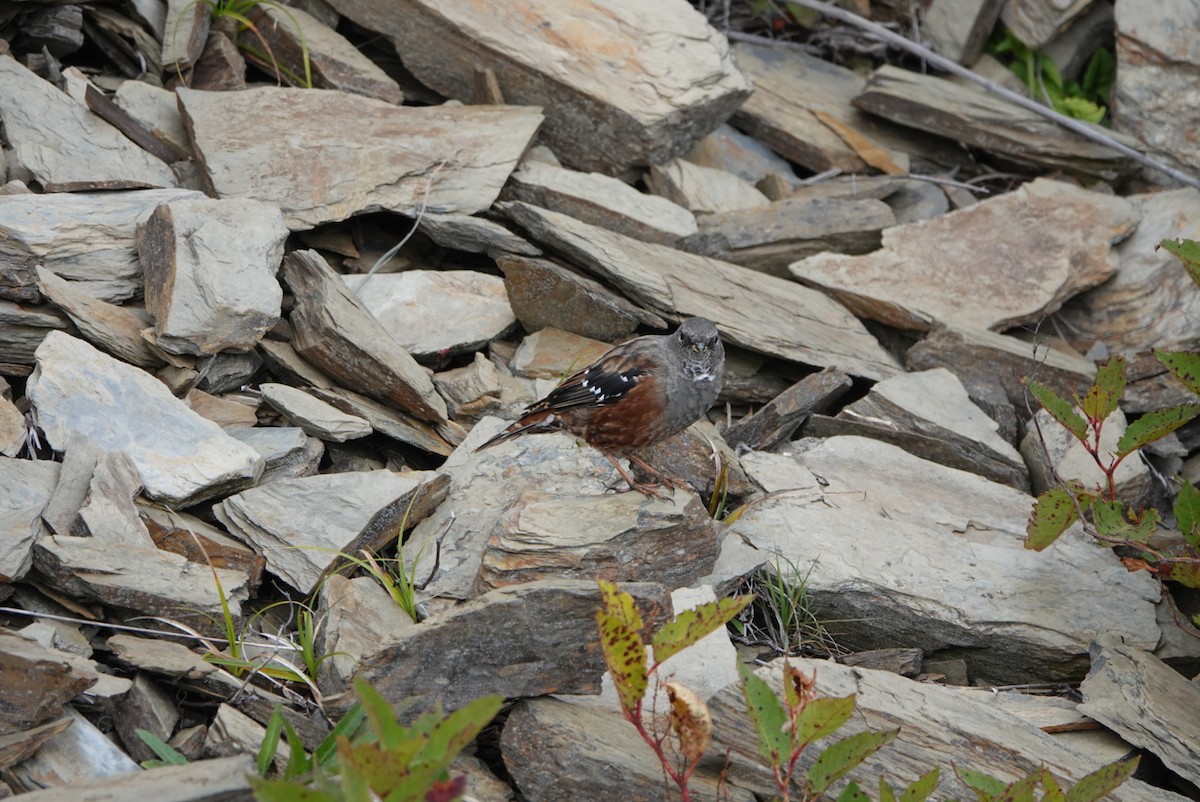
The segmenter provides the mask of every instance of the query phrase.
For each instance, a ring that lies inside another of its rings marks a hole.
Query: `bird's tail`
[[[527,433],[535,434],[558,431],[563,428],[562,422],[557,415],[548,410],[540,411],[523,415],[503,430],[479,446],[474,450],[477,452]]]

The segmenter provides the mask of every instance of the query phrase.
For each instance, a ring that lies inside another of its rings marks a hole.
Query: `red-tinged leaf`
[[[1121,501],[1096,500],[1091,504],[1093,522],[1098,532],[1105,537],[1144,543],[1157,530],[1161,518],[1157,510],[1153,508],[1138,511],[1128,507]]]
[[[1154,573],[1156,569],[1143,559],[1125,556],[1127,557],[1119,557],[1120,561],[1127,571],[1132,573],[1141,570],[1143,570]]]
[[[754,595],[724,598],[713,602],[706,603],[680,613],[671,621],[659,628],[654,634],[652,640],[655,661],[660,663],[718,629],[735,617],[753,601]]]
[[[640,633],[644,626],[641,616],[631,595],[620,590],[618,586],[614,583],[601,579],[598,583],[604,610],[610,614],[619,618],[631,629]]]
[[[808,703],[797,718],[795,731],[793,735],[793,749],[798,745],[807,744],[833,733],[845,723],[852,716],[856,706],[856,696],[852,695],[840,698],[817,698]]]
[[[625,617],[605,611],[597,611],[597,619],[600,631],[601,646],[607,667],[611,675],[622,706],[628,715],[632,715],[645,695],[647,684],[646,650],[639,629],[631,628]]]
[[[1177,582],[1187,587],[1200,588],[1200,563],[1192,562],[1177,562],[1168,558],[1163,560],[1158,566],[1157,573],[1165,580]]]
[[[870,796],[861,790],[855,782],[850,782],[837,797],[837,802],[872,802]]]
[[[1117,457],[1124,457],[1142,446],[1166,436],[1190,421],[1200,413],[1200,404],[1187,404],[1150,412],[1130,423],[1117,444]]]
[[[1077,520],[1080,507],[1086,510],[1093,502],[1095,495],[1084,492],[1081,484],[1071,483],[1068,487],[1058,486],[1050,488],[1039,495],[1036,500],[1027,527],[1027,533],[1024,544],[1027,549],[1041,551],[1050,545]]]
[[[1088,432],[1088,424],[1075,410],[1074,406],[1068,401],[1060,397],[1047,387],[1035,381],[1027,381],[1026,386],[1039,404],[1080,441],[1086,443]]]
[[[1185,269],[1196,284],[1200,287],[1200,243],[1192,240],[1182,239],[1177,241],[1163,240],[1160,246],[1181,260]]]
[[[738,669],[743,681],[743,692],[747,712],[755,726],[759,751],[771,766],[782,766],[790,756],[790,737],[785,727],[790,721],[786,710],[767,682],[754,673],[748,666],[739,663]]]
[[[815,686],[816,682],[816,673],[815,668],[811,676],[785,661],[784,668],[784,700],[789,710],[798,711],[816,698]]]
[[[876,732],[866,731],[850,736],[837,742],[826,748],[809,769],[807,775],[810,792],[816,795],[822,794],[835,782],[847,774],[872,754],[896,738],[899,732],[899,728]]]
[[[467,775],[460,775],[449,780],[443,781],[435,781],[432,788],[425,795],[425,802],[454,802],[464,795],[467,788]]]
[[[1138,765],[1140,757],[1136,756],[1126,760],[1117,762],[1103,767],[1083,778],[1065,793],[1066,802],[1093,802],[1101,799],[1118,787],[1133,774]]]
[[[926,802],[936,789],[940,779],[940,772],[939,768],[934,768],[907,786],[897,802]]]
[[[1105,420],[1116,408],[1125,387],[1125,378],[1124,374],[1125,360],[1120,356],[1114,356],[1099,367],[1094,383],[1080,403],[1080,409],[1090,420]]]
[[[680,750],[688,764],[694,764],[703,756],[711,741],[713,723],[710,712],[707,706],[694,691],[678,683],[669,682],[664,684],[671,708],[670,720],[672,730],[680,742]]]
[[[1200,493],[1191,482],[1184,480],[1175,500],[1173,510],[1180,532],[1188,544],[1196,548],[1200,548]]]
[[[1163,365],[1182,383],[1194,394],[1200,395],[1200,354],[1192,352],[1170,352],[1156,351],[1156,356]]]

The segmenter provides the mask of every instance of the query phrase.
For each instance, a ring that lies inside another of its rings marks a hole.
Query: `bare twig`
[[[938,69],[968,80],[1022,108],[1049,119],[1074,132],[1117,151],[1142,165],[1161,172],[1182,183],[1200,189],[1200,180],[1143,153],[1105,134],[1098,128],[1050,109],[1025,96],[1010,90],[878,24],[831,4],[817,0],[791,0],[797,5],[817,11],[827,17],[853,26],[870,33],[892,46],[906,51],[926,61]],[[756,42],[778,46],[789,44],[729,31],[725,34],[732,39]]]

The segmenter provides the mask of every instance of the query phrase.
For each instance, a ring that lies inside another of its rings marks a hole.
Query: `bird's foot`
[[[626,470],[622,467],[617,459],[609,455],[606,455],[616,470],[632,490],[636,491],[646,496],[660,499],[669,500],[674,504],[674,499],[670,496],[663,493],[659,485],[638,482],[633,479]],[[659,474],[655,471],[651,471],[665,480],[666,478]],[[608,489],[616,490],[614,486],[609,485]]]
[[[688,481],[681,478],[667,475],[657,470],[635,454],[630,454],[628,458],[646,473],[658,480],[658,482],[680,490],[692,490],[692,486]]]

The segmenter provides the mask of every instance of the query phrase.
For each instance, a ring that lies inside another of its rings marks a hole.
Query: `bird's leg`
[[[684,490],[692,490],[691,485],[687,481],[677,477],[667,476],[651,466],[636,454],[628,454],[627,458],[638,466],[647,473],[657,479],[662,483],[672,487]]]
[[[606,457],[618,472],[628,483],[632,489],[646,496],[669,500],[669,497],[660,492],[655,486],[636,482],[622,466],[617,458],[611,455],[605,454]]]

